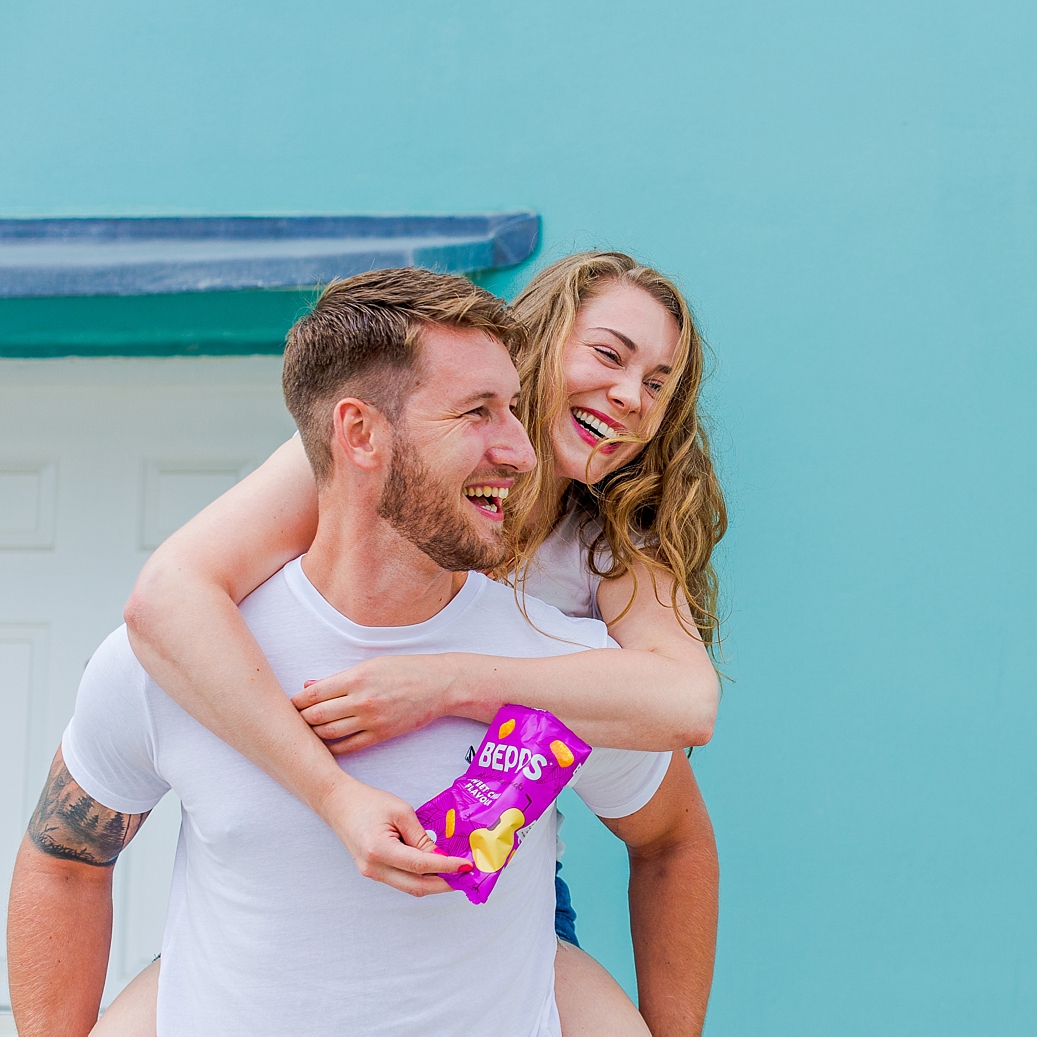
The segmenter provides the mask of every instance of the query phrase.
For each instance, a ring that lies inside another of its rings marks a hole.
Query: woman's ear
[[[333,410],[333,431],[331,441],[333,457],[337,454],[336,460],[366,471],[376,470],[387,464],[391,456],[392,428],[379,410],[368,403],[356,398],[345,398],[336,403]]]

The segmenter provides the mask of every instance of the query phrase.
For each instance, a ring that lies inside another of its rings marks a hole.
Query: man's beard
[[[436,482],[423,464],[412,444],[398,432],[394,435],[393,454],[377,512],[402,536],[411,542],[443,569],[448,571],[489,570],[502,563],[508,555],[500,524],[492,542],[480,537],[474,525],[475,518],[467,518],[462,509],[472,507]]]

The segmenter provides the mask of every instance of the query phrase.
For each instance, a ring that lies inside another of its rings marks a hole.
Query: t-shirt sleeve
[[[672,752],[657,753],[609,748],[594,748],[571,787],[597,816],[605,818],[617,818],[626,817],[638,811],[650,801],[661,784],[669,766]]]
[[[73,778],[93,799],[110,809],[125,813],[143,813],[152,809],[170,788],[158,772],[155,763],[155,749],[145,691],[146,673],[137,661],[129,644],[124,626],[105,639],[88,664],[78,690],[75,711],[62,739],[62,751],[66,767]]]

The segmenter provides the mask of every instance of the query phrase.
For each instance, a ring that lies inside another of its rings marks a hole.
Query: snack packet
[[[592,749],[549,712],[516,705],[505,705],[494,718],[467,771],[447,789],[417,809],[417,817],[436,846],[436,852],[469,859],[474,869],[467,873],[448,873],[441,875],[453,889],[462,890],[473,904],[485,903],[502,870],[534,824],[554,802],[564,787],[574,778],[590,754]]]

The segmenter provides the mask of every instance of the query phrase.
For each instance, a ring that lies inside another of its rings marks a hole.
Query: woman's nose
[[[641,397],[641,385],[639,379],[632,377],[626,377],[615,381],[608,391],[608,398],[613,405],[625,412],[635,412],[640,409]]]

